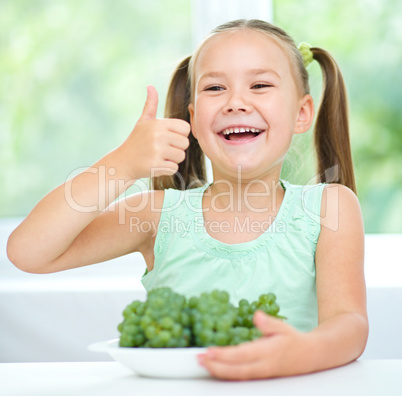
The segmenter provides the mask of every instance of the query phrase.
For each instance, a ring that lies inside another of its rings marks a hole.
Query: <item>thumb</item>
[[[261,332],[264,336],[268,336],[280,333],[285,331],[288,325],[280,320],[271,316],[259,310],[254,313],[254,321],[255,325]]]
[[[151,85],[147,87],[147,97],[140,120],[148,120],[155,119],[157,114],[158,100],[158,93],[156,89],[152,86]]]

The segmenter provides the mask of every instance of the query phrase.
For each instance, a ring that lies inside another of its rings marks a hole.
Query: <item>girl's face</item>
[[[220,33],[209,40],[201,50],[194,66],[195,80],[194,102],[189,105],[193,135],[197,138],[202,149],[213,165],[214,179],[225,178],[236,178],[240,169],[242,179],[254,179],[272,176],[279,178],[281,167],[292,140],[293,134],[304,132],[310,127],[314,114],[312,98],[308,95],[303,97],[299,92],[293,77],[290,62],[286,54],[275,42],[262,33],[250,30]]]

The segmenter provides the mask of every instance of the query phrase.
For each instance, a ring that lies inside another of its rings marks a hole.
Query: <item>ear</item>
[[[294,131],[295,134],[305,133],[310,127],[313,122],[315,112],[314,109],[314,105],[313,98],[309,95],[305,95],[301,100]]]
[[[196,131],[194,120],[194,114],[195,112],[194,105],[195,104],[191,103],[188,105],[189,115],[190,113],[190,118],[191,132],[197,140]]]

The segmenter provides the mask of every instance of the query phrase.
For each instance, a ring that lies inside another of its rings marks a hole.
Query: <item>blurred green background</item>
[[[85,0],[32,1],[26,0],[0,1],[0,183],[2,190],[0,197],[0,217],[25,216],[46,193],[64,181],[76,170],[90,165],[125,139],[141,113],[146,94],[146,86],[152,84],[158,89],[160,96],[159,116],[163,114],[164,100],[170,76],[177,62],[192,52],[190,0],[105,1]],[[358,190],[367,233],[402,233],[402,81],[402,2],[398,0],[367,0],[318,2],[314,0],[275,0],[274,5],[274,23],[285,29],[297,42],[305,41],[330,51],[341,66],[349,93],[352,147]],[[305,183],[315,175],[310,153],[312,133],[296,138],[284,170],[284,176],[293,182]],[[318,104],[321,85],[321,76],[318,65],[312,64],[309,69],[313,96]]]

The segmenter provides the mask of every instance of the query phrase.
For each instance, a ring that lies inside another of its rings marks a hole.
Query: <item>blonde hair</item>
[[[345,85],[338,65],[328,52],[320,48],[312,47],[313,58],[320,64],[323,76],[323,88],[314,129],[314,142],[317,160],[317,173],[321,182],[344,184],[356,193],[356,189],[350,145],[347,96]],[[249,29],[262,33],[277,43],[289,57],[296,82],[302,95],[310,94],[308,73],[304,65],[302,56],[292,38],[283,30],[267,22],[259,20],[242,20],[228,22],[217,27],[200,44],[193,54],[180,63],[173,76],[168,92],[165,110],[165,117],[181,118],[189,122],[190,118],[188,106],[193,100],[195,85],[195,77],[194,68],[201,50],[210,39],[218,34]],[[206,175],[204,157],[197,140],[190,132],[190,145],[186,152],[186,158],[179,166],[178,172],[172,176],[163,176],[152,179],[150,183],[151,188],[158,189],[172,188],[181,189],[193,188],[203,185],[206,180]]]

